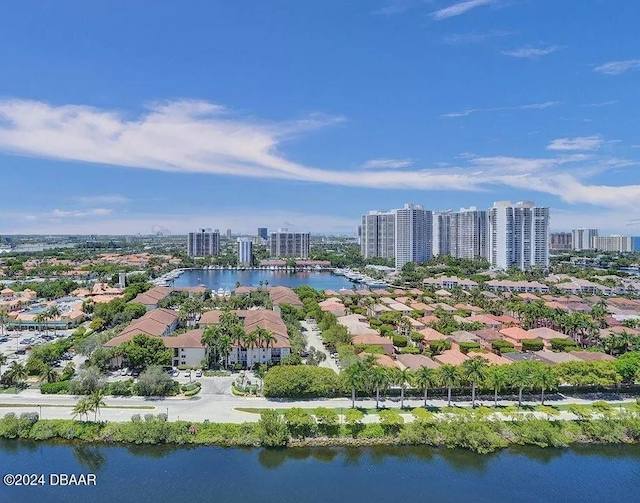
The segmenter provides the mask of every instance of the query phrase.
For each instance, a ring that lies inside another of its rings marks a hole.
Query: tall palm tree
[[[438,379],[441,384],[447,388],[448,392],[448,406],[451,407],[451,398],[452,388],[458,384],[459,380],[459,376],[458,369],[454,365],[450,364],[445,364],[438,368]]]
[[[224,334],[218,340],[216,345],[216,349],[221,358],[223,358],[225,364],[225,368],[229,367],[228,366],[228,359],[232,349],[232,343],[231,339],[228,335]]]
[[[462,367],[462,371],[466,379],[472,383],[472,408],[475,408],[476,391],[477,383],[482,380],[483,380],[486,374],[487,363],[481,356],[476,356],[463,362]]]
[[[522,401],[522,393],[524,388],[531,385],[531,377],[530,373],[526,367],[518,363],[511,365],[509,375],[510,373],[510,384],[518,389],[518,407],[521,407]]]
[[[97,421],[97,416],[99,412],[101,407],[105,407],[106,405],[104,401],[104,395],[105,397],[104,391],[99,390],[92,393],[89,398],[89,401],[91,408],[94,412],[94,421]]]
[[[424,396],[424,406],[427,407],[428,389],[434,385],[436,381],[436,375],[435,370],[426,366],[422,365],[415,372],[413,376],[414,380],[414,384],[423,390]]]
[[[213,364],[216,365],[219,361],[218,343],[222,335],[222,333],[219,325],[209,325],[204,329],[201,342],[208,350],[208,357],[209,365]]]
[[[365,374],[367,369],[363,360],[359,360],[344,369],[343,373],[346,385],[351,389],[352,408],[355,408],[355,402],[356,392],[362,388]]]
[[[78,416],[83,417],[81,416],[85,416],[85,421],[88,417],[88,413],[92,411],[93,407],[90,401],[89,397],[82,397],[76,404],[73,409],[72,413],[74,418]]]
[[[42,331],[42,326],[46,320],[45,316],[43,312],[37,314],[34,318],[34,322],[36,323],[38,332],[38,335],[41,335]]]
[[[534,374],[533,379],[535,385],[541,388],[541,404],[544,405],[545,395],[545,391],[554,389],[558,385],[558,381],[555,375],[550,367],[546,365],[539,368]]]
[[[498,395],[501,390],[505,388],[509,381],[509,376],[503,367],[493,365],[495,366],[490,366],[487,370],[486,380],[486,384],[491,387],[494,391],[494,407],[497,407],[498,403]]]
[[[58,374],[52,366],[44,364],[41,369],[39,375],[40,380],[43,382],[51,383],[56,381],[58,378]]]
[[[401,409],[404,409],[405,391],[408,383],[410,383],[412,379],[412,373],[409,368],[401,369],[393,369],[393,372],[391,374],[391,381],[400,386],[401,390]]]
[[[17,388],[21,386],[23,382],[27,377],[27,372],[24,365],[18,362],[14,361],[9,367],[8,372],[11,382],[15,385],[17,394]]]
[[[55,305],[50,308],[49,307],[48,314],[49,318],[53,321],[57,317],[61,316],[61,312],[58,306],[56,305]],[[54,331],[54,335],[56,334],[56,330],[57,328],[55,322],[53,326]]]
[[[374,387],[376,394],[376,409],[379,409],[380,393],[381,389],[385,389],[389,383],[389,375],[385,368],[377,365],[372,368],[370,375],[370,384]]]
[[[5,334],[5,327],[9,320],[9,316],[7,310],[5,309],[1,309],[0,312],[0,323],[1,333],[3,337]]]

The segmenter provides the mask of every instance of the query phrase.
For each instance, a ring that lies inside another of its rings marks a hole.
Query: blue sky
[[[554,0],[305,0],[135,0],[27,0],[0,3],[0,77],[0,233],[146,233],[163,228],[175,234],[203,226],[246,232],[261,226],[351,233],[363,212],[417,203],[435,210],[470,206],[489,207],[494,200],[532,200],[552,207],[552,227],[595,226],[605,231],[640,235],[640,137],[640,60],[640,3],[608,0],[561,2]]]

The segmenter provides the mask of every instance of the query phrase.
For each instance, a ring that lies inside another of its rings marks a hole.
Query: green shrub
[[[429,343],[429,349],[432,354],[436,355],[440,354],[445,351],[451,349],[451,342],[447,340],[436,340]]]
[[[465,354],[472,350],[481,348],[480,344],[476,342],[460,342],[459,345],[461,352]]]
[[[574,340],[569,339],[559,338],[550,339],[551,349],[555,351],[563,352],[575,350],[577,349],[577,345]]]
[[[329,368],[312,366],[277,366],[271,368],[266,374],[264,380],[264,396],[272,398],[307,398],[333,396],[340,388],[340,380],[338,374]]]
[[[404,347],[400,349],[400,353],[403,354],[420,354],[421,350],[420,352],[419,348],[413,347]]]
[[[544,348],[544,344],[541,340],[533,339],[531,340],[523,340],[522,343],[522,347],[523,351],[529,351],[531,352],[540,351]]]
[[[41,394],[70,394],[71,382],[69,381],[58,381],[51,383],[43,383],[40,388]]]
[[[408,342],[406,337],[402,336],[393,336],[392,341],[393,339],[393,344],[394,346],[402,348],[407,346]]]
[[[316,430],[316,423],[309,413],[303,409],[299,408],[292,408],[286,410],[284,413],[284,418],[287,424],[291,436],[295,438],[307,438],[313,436]]]
[[[283,417],[276,411],[271,409],[262,412],[258,425],[260,434],[261,445],[268,447],[281,447],[287,445],[289,438],[289,431]]]

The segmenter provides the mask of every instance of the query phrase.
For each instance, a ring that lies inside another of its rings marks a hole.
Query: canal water
[[[274,450],[195,447],[130,446],[126,447],[38,443],[18,441],[0,441],[0,464],[3,474],[96,474],[96,487],[64,487],[56,486],[14,487],[0,486],[0,501],[16,503],[47,502],[94,503],[120,501],[166,503],[183,502],[247,503],[302,502],[317,503],[350,502],[433,502],[454,503],[467,502],[568,503],[637,502],[640,483],[640,446],[584,446],[565,450],[529,448],[510,449],[489,455],[480,455],[461,450],[437,449],[426,447],[329,448]]]

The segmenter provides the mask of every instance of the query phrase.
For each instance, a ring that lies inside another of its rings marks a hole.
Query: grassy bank
[[[302,416],[286,418],[279,414],[264,412],[259,423],[232,424],[188,422],[184,421],[166,422],[159,416],[148,414],[142,417],[135,414],[131,422],[119,423],[66,420],[38,420],[35,414],[7,414],[0,421],[0,438],[16,438],[36,440],[62,439],[93,443],[207,445],[251,447],[394,445],[425,445],[450,448],[463,448],[484,454],[513,445],[533,445],[541,447],[565,447],[573,444],[596,443],[640,443],[640,413],[624,411],[612,416],[568,421],[551,421],[526,415],[510,420],[491,420],[471,414],[435,420],[426,415],[407,424],[390,416],[382,423],[366,424],[354,419],[350,424],[335,424],[327,420],[309,421]]]

